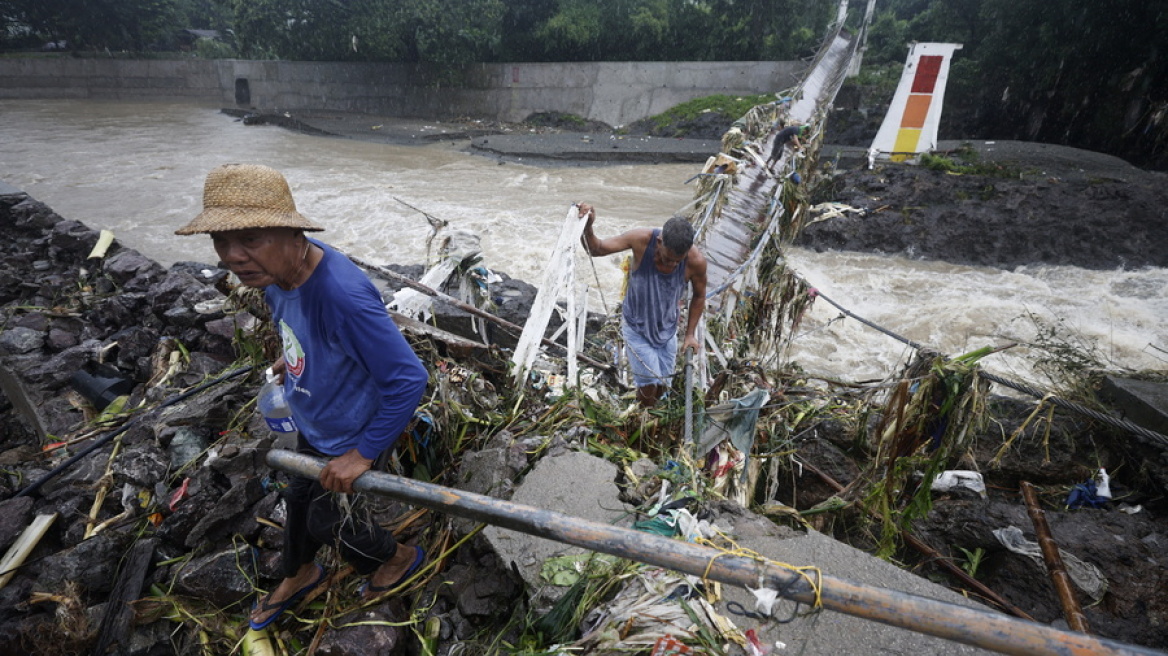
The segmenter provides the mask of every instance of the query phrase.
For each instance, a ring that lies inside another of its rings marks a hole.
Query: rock
[[[169,270],[174,273],[184,273],[189,275],[200,283],[211,286],[216,286],[228,276],[229,272],[216,266],[206,264],[197,262],[184,261],[174,263]]]
[[[488,619],[500,619],[509,615],[517,598],[523,593],[523,586],[506,570],[501,568],[494,557],[487,566],[457,564],[451,567],[445,575],[450,580],[464,582],[448,591],[453,597],[458,612],[473,623],[480,625]]]
[[[20,535],[25,529],[32,518],[33,500],[28,496],[8,499],[0,502],[0,553],[4,552]]]
[[[251,581],[256,578],[256,573],[251,564],[250,550],[245,544],[237,548],[229,549],[206,556],[194,559],[181,568],[175,579],[175,588],[176,592],[197,597],[219,607],[233,606],[252,596],[253,590]]]
[[[406,629],[402,626],[397,626],[408,613],[399,600],[392,600],[381,606],[344,616],[335,623],[339,628],[325,633],[316,651],[319,656],[396,656],[405,653]]]
[[[134,250],[123,248],[103,260],[103,271],[108,275],[118,284],[128,291],[146,291],[152,284],[160,281],[166,273],[162,266]]]
[[[194,550],[203,544],[213,544],[227,540],[241,528],[245,520],[250,518],[252,508],[264,495],[260,481],[254,478],[234,480],[232,487],[214,501],[210,508],[188,534],[183,545]]]
[[[204,436],[197,431],[187,426],[181,426],[176,429],[170,437],[168,451],[171,467],[176,471],[185,467],[191,462],[201,457],[203,452],[207,447],[208,443]]]
[[[62,219],[43,203],[29,198],[13,206],[6,214],[10,220],[10,225],[24,232],[39,232],[50,228]]]
[[[40,564],[36,587],[44,591],[58,593],[63,592],[67,584],[76,584],[86,593],[92,595],[109,594],[115,582],[118,564],[127,545],[127,537],[111,531],[105,531],[64,550],[48,555]]]
[[[50,246],[55,251],[53,259],[62,259],[70,261],[79,261],[89,253],[97,242],[99,237],[99,232],[91,229],[79,222],[70,220],[62,220],[52,227],[49,239]]]
[[[56,499],[67,495],[71,496],[76,494],[78,490],[91,490],[104,475],[106,464],[113,449],[113,445],[108,444],[77,461],[69,468],[43,486],[42,490],[50,498]]]
[[[526,456],[521,449],[515,452],[513,438],[508,431],[502,431],[491,438],[485,447],[476,451],[468,451],[464,454],[460,468],[460,489],[475,493],[502,499],[510,499],[512,481],[526,464]]]
[[[24,354],[39,350],[45,345],[45,336],[44,331],[18,326],[0,331],[0,355]]]
[[[144,443],[127,450],[112,463],[112,470],[119,481],[127,482],[139,488],[152,489],[163,479],[169,463],[165,454],[152,443]]]

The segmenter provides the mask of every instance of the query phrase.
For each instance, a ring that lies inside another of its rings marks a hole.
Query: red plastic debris
[[[673,656],[694,653],[693,649],[676,639],[670,635],[665,635],[658,639],[655,643],[650,656]]]
[[[189,488],[190,478],[186,477],[183,481],[179,488],[171,496],[168,507],[171,512],[175,511],[176,507],[181,501],[189,496]]]

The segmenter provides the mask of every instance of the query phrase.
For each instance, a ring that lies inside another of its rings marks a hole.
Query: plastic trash
[[[1103,508],[1110,499],[1110,496],[1104,497],[1099,494],[1097,484],[1093,478],[1087,480],[1083,483],[1075,485],[1069,492],[1066,504],[1069,509],[1079,509],[1084,507],[1097,508]],[[1111,495],[1109,489],[1107,494]]]
[[[291,409],[287,402],[284,393],[283,385],[277,382],[277,377],[270,367],[265,370],[265,382],[259,392],[257,404],[270,429],[282,436],[297,436],[298,430]]]
[[[1107,590],[1108,586],[1107,579],[1098,567],[1084,561],[1060,548],[1059,552],[1069,576],[1074,584],[1095,602],[1100,601]],[[999,542],[1009,550],[1030,559],[1039,567],[1045,571],[1046,567],[1039,544],[1024,538],[1021,528],[1011,526],[992,531]]]
[[[1105,469],[1104,468],[1100,468],[1097,474],[1098,483],[1097,484],[1096,495],[1102,498],[1110,500],[1112,497],[1109,484],[1110,478]]]
[[[199,457],[208,446],[206,440],[198,433],[187,427],[179,427],[175,433],[169,445],[169,454],[172,466],[176,469],[180,468]]]
[[[95,364],[91,363],[76,372],[70,378],[71,387],[79,393],[100,412],[112,403],[117,397],[130,394],[135,386],[133,381],[125,377],[115,368],[107,364]]]
[[[978,472],[967,470],[947,470],[937,475],[930,488],[935,492],[948,492],[960,488],[972,490],[984,499],[986,496],[986,489],[982,475]]]

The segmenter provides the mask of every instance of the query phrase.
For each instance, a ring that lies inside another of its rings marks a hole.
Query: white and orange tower
[[[921,153],[935,150],[945,88],[952,56],[963,44],[941,43],[912,43],[904,70],[889,109],[868,153],[869,167],[879,158],[901,161],[915,158]]]

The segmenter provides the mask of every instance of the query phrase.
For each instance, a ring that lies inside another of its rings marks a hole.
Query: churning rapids
[[[425,262],[428,225],[424,217],[395,198],[481,236],[486,266],[538,285],[565,212],[573,202],[588,201],[599,207],[598,233],[606,236],[636,226],[656,226],[692,199],[692,187],[683,184],[697,171],[697,164],[626,164],[577,166],[542,162],[503,163],[468,152],[468,141],[443,140],[423,146],[400,146],[307,136],[271,126],[249,127],[209,106],[63,101],[0,101],[0,179],[46,203],[64,217],[113,232],[121,242],[166,265],[185,260],[215,262],[209,240],[175,237],[172,231],[200,211],[203,178],[210,169],[225,162],[259,162],[281,170],[289,180],[301,212],[327,226],[322,238],[346,252],[377,263],[411,264]],[[810,283],[848,309],[907,338],[952,356],[987,345],[1032,341],[1040,326],[1056,326],[1067,342],[1097,346],[1097,354],[1110,368],[1163,369],[1168,357],[1168,270],[1102,271],[1042,265],[1003,270],[866,254],[820,253],[791,248],[788,261]],[[904,345],[840,314],[820,300],[801,326],[790,355],[809,372],[853,381],[886,376],[909,353]],[[1018,347],[982,361],[987,370],[1040,385],[1044,382],[1031,367],[1034,354]],[[615,258],[595,262],[595,275],[609,308],[617,296],[621,277]]]

